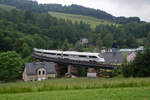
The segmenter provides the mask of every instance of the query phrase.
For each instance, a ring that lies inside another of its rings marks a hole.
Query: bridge
[[[86,67],[90,68],[88,67],[92,68],[96,68],[97,70],[97,68],[108,69],[120,68],[120,65],[115,65],[102,63],[92,62],[82,61],[78,61],[67,59],[55,58],[51,58],[43,56],[39,56],[39,55],[34,54],[33,53],[32,58],[35,59],[42,61],[45,61],[52,62],[56,63],[60,65],[72,65],[76,67]]]

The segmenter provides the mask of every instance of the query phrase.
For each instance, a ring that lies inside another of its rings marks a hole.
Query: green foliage
[[[23,47],[22,55],[23,53],[23,57],[28,57],[31,53],[31,51],[29,50],[31,50],[27,43],[24,43],[22,49]]]
[[[49,12],[49,14],[59,19],[71,20],[74,24],[78,24],[77,23],[79,24],[81,20],[82,21],[85,23],[90,24],[92,29],[95,29],[97,25],[103,24],[106,25],[104,24],[108,25],[106,24],[111,25],[118,25],[114,23],[113,22],[99,19],[87,16],[80,15],[70,14],[55,12]]]
[[[112,70],[110,77],[115,77],[121,74],[121,69],[120,68],[116,68]]]
[[[60,15],[64,17],[67,16],[73,20],[74,18],[82,20],[80,20],[73,22],[72,21],[59,18],[58,19],[52,16],[48,13],[35,13],[37,9],[34,9],[39,5],[34,2],[29,2],[25,0],[25,1],[20,2],[17,0],[7,0],[10,1],[10,5],[16,5],[18,9],[19,8],[25,10],[25,11],[15,9],[9,10],[3,10],[5,9],[0,10],[0,51],[15,51],[20,54],[23,58],[27,58],[30,57],[32,52],[33,48],[52,49],[62,49],[67,47],[67,50],[88,51],[93,51],[94,48],[109,47],[109,48],[113,47],[120,48],[134,48],[140,45],[137,40],[145,38],[149,35],[148,34],[150,30],[150,24],[148,23],[130,23],[123,25],[115,25],[112,23],[98,23],[95,29],[91,29],[90,22],[88,23],[84,20],[91,20],[95,21],[92,23],[99,22],[98,19],[94,19],[94,18],[77,15],[69,15],[63,14],[66,16]],[[87,38],[89,42],[88,44],[80,46],[77,42],[83,38]],[[4,0],[2,0],[0,3],[4,4],[9,3]],[[24,9],[24,6],[22,3],[29,3],[29,5],[27,4]],[[39,12],[43,12],[42,10]],[[67,40],[67,42],[63,41]],[[34,5],[31,4],[34,3]],[[57,16],[60,14],[56,15]]]
[[[150,46],[150,31],[147,35],[147,37],[145,41],[145,45],[148,49]]]
[[[129,76],[136,77],[149,77],[150,75],[150,58],[149,60],[150,54],[150,49],[147,49],[143,52],[139,52],[136,56],[133,62],[128,63],[124,63],[122,66],[122,71],[124,76],[127,77],[131,77]]]
[[[131,77],[133,72],[132,69],[132,65],[133,64],[129,63],[126,62],[122,64],[122,70],[121,68],[122,72],[123,76],[124,74],[124,77]]]
[[[71,43],[70,45],[67,39],[65,39],[64,44],[63,42],[62,49],[63,51],[67,51],[72,48],[72,47]]]
[[[0,3],[0,8],[6,10],[11,11],[9,10],[15,9],[17,8],[12,6],[1,4]]]
[[[104,20],[112,21],[120,24],[135,23],[141,23],[143,22],[139,20],[141,19],[137,17],[128,17],[130,18],[122,17],[117,17],[113,16],[110,14],[104,11],[90,8],[85,7],[78,5],[73,4],[69,6],[63,6],[59,4],[38,4],[38,2],[30,0],[20,0],[22,1],[18,0],[1,0],[0,3],[3,4],[14,6],[17,8],[21,9],[22,10],[29,10],[29,9],[34,12],[38,12],[42,13],[50,11],[57,12],[73,14],[83,15],[85,16],[89,16]]]
[[[23,68],[23,61],[21,57],[17,53],[13,51],[8,51],[10,52],[4,52],[0,53],[0,70],[1,68],[0,73],[0,81],[14,81],[18,79],[19,78],[20,78]]]
[[[105,38],[104,36],[103,39],[103,43],[105,47],[110,48],[112,47],[113,43],[113,38],[112,34],[106,34]]]

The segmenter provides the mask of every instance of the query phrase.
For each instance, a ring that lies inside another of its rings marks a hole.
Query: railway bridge
[[[72,60],[68,59],[54,58],[53,58],[42,56],[37,55],[33,53],[32,58],[36,60],[42,61],[53,62],[57,64],[58,65],[56,69],[60,69],[60,67],[65,66],[67,67],[68,71],[68,73],[73,72],[70,70],[74,69],[73,70],[77,68],[86,68],[90,69],[88,68],[92,69],[91,68],[96,70],[99,69],[107,69],[111,70],[115,68],[120,68],[120,65],[116,65],[101,63],[94,62],[80,61]],[[75,71],[74,71],[75,73],[77,72]]]

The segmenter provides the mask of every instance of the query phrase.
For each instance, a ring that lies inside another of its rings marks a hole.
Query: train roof
[[[35,52],[36,51],[44,52],[49,53],[47,52],[52,53],[61,53],[66,54],[70,55],[68,54],[73,55],[85,55],[96,56],[100,54],[98,53],[83,52],[71,51],[62,51],[54,50],[50,50],[38,49],[34,48]]]
[[[63,54],[67,54],[76,55],[89,55],[94,56],[95,55],[96,56],[100,54],[98,53],[93,53],[87,52],[83,52],[71,51],[64,51]]]
[[[39,49],[34,48],[34,51],[44,52],[49,53],[62,53],[62,51],[55,50],[51,50]]]

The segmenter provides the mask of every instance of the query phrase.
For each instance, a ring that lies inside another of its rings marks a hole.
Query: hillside
[[[21,55],[24,58],[31,56],[33,48],[52,49],[71,50],[69,49],[76,51],[91,51],[95,49],[95,48],[99,49],[103,47],[110,48],[136,48],[137,46],[144,45],[149,43],[147,37],[150,31],[150,23],[130,23],[126,24],[112,25],[116,23],[114,22],[108,21],[87,16],[70,14],[62,13],[51,12],[47,13],[46,7],[50,7],[52,5],[39,5],[34,2],[23,0],[19,2],[21,0],[0,0],[1,8],[4,9],[8,9],[6,10],[0,10],[0,51],[15,51]],[[79,45],[79,41],[83,38],[87,38],[89,40],[89,44],[85,45]],[[11,5],[16,7],[6,6],[2,4],[6,4]],[[10,9],[16,8],[21,10],[7,10]],[[72,20],[74,24],[69,20]],[[63,20],[65,19],[70,19],[68,20]],[[98,26],[95,28],[96,24]],[[75,23],[76,20],[78,23]],[[79,23],[79,21],[83,21],[81,22]],[[22,2],[24,1],[27,3]]]
[[[0,5],[0,9],[9,10],[15,9],[17,8],[12,6],[1,4]]]
[[[0,0],[0,4],[3,4],[10,5],[22,10],[30,10],[34,12],[40,12],[40,13],[52,11],[53,12],[58,12],[71,14],[75,14],[80,15],[89,16],[100,19],[110,21],[116,22],[116,23],[120,24],[133,23],[131,22],[141,23],[140,18],[136,17],[116,17],[104,11],[99,9],[95,9],[82,6],[73,4],[69,6],[65,6],[58,4],[38,4],[38,2],[29,0]]]
[[[80,15],[70,14],[61,13],[55,12],[49,12],[50,15],[59,19],[71,20],[74,24],[76,22],[80,23],[80,21],[84,22],[85,23],[90,24],[92,29],[96,28],[96,26],[101,24],[108,25],[115,25],[115,23],[110,21],[103,20],[92,17]]]

